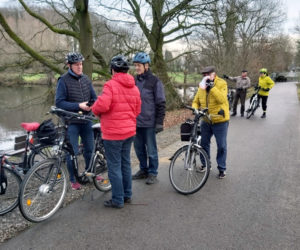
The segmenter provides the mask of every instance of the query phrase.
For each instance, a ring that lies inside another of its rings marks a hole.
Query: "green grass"
[[[184,73],[182,72],[168,72],[169,77],[171,78],[172,82],[177,83],[183,83],[184,81]],[[195,84],[200,82],[202,78],[202,75],[200,74],[192,73],[187,75],[187,83],[191,84]]]
[[[24,74],[23,76],[22,74],[22,79],[26,82],[34,82],[39,81],[47,77],[47,75],[45,74]]]

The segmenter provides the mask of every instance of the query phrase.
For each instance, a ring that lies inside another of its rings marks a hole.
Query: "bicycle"
[[[259,106],[258,97],[258,92],[260,88],[258,87],[256,87],[255,90],[256,90],[255,92],[250,99],[250,105],[248,109],[246,111],[247,114],[246,117],[248,120],[253,114],[254,116],[254,114],[256,110]]]
[[[33,123],[21,123],[21,126],[26,130],[27,134],[25,137],[24,148],[24,153],[22,157],[22,161],[18,162],[10,160],[9,157],[15,156],[15,151],[11,152],[7,151],[0,151],[0,179],[1,183],[0,200],[0,215],[2,216],[16,208],[18,204],[18,197],[22,180],[22,178],[36,162],[49,157],[53,154],[53,148],[56,146],[53,140],[53,144],[45,145],[41,143],[34,144],[33,137],[40,125],[40,124],[35,122]],[[37,174],[37,177],[43,178]],[[21,145],[23,148],[23,141]]]
[[[78,182],[83,185],[92,182],[98,190],[105,192],[111,190],[111,185],[108,178],[108,170],[104,154],[104,150],[100,128],[100,124],[93,125],[95,136],[94,148],[88,168],[79,173],[78,162],[72,146],[67,138],[67,134],[68,122],[73,119],[86,120],[95,120],[94,116],[85,115],[67,111],[55,107],[51,107],[50,113],[57,115],[60,121],[63,125],[63,129],[61,134],[59,137],[58,147],[55,156],[44,160],[34,165],[27,174],[22,182],[19,199],[19,205],[22,215],[28,220],[32,222],[41,222],[53,216],[63,203],[67,188],[67,173],[65,165],[66,161],[66,154],[70,154],[73,165],[75,177]],[[42,178],[36,178],[36,173],[44,177]]]
[[[200,190],[205,184],[209,176],[211,166],[209,158],[205,150],[200,146],[201,136],[201,132],[199,129],[199,124],[201,119],[205,119],[210,120],[208,113],[208,109],[198,110],[188,106],[184,107],[191,110],[192,110],[195,115],[191,128],[189,136],[189,141],[188,145],[185,145],[178,149],[170,159],[169,174],[170,181],[174,189],[178,192],[185,195],[192,194]],[[184,141],[188,139],[186,138]]]
[[[233,109],[232,108],[235,94],[235,90],[231,88],[229,88],[228,91],[227,97],[229,104],[229,110]]]

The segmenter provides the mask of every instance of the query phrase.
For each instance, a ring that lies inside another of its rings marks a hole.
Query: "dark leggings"
[[[268,96],[264,96],[258,95],[258,105],[260,103],[260,99],[262,99],[262,108],[264,112],[267,110],[267,102]]]

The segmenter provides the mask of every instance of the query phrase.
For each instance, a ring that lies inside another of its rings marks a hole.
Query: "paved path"
[[[215,146],[213,146],[212,172],[205,187],[194,195],[184,196],[175,192],[171,186],[168,177],[168,159],[182,142],[176,142],[160,152],[160,166],[159,183],[152,186],[145,185],[143,181],[134,181],[133,197],[134,203],[120,210],[103,208],[102,202],[110,197],[110,193],[105,194],[95,191],[86,195],[81,199],[62,209],[50,220],[33,226],[9,241],[0,245],[1,249],[155,249],[300,249],[300,107],[296,95],[296,87],[294,83],[282,83],[275,86],[270,95],[267,119],[260,119],[261,109],[249,120],[239,117],[231,118],[228,139],[228,165],[227,178],[221,181],[216,178]]]

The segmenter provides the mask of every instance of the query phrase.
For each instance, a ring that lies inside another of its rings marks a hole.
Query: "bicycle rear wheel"
[[[95,177],[94,175],[93,181],[95,186],[99,191],[106,192],[110,190],[111,190],[111,185],[110,181],[108,177],[108,170],[106,161],[103,154],[96,154],[93,160],[94,167],[94,171]]]
[[[206,182],[208,178],[210,170],[210,162],[206,152],[205,153],[204,149],[194,145],[191,148],[189,153],[188,150],[189,146],[185,145],[176,151],[171,161],[169,169],[169,175],[171,183],[175,190],[182,194],[191,194],[196,192],[202,188]],[[204,167],[205,171],[201,171],[202,166]]]
[[[6,189],[0,195],[0,215],[3,215],[13,210],[18,204],[18,197],[20,189],[21,183],[21,177],[13,170],[5,166],[2,166],[4,173],[4,174],[6,181]]]
[[[45,220],[49,218],[55,214],[62,204],[66,193],[67,187],[67,175],[66,171],[64,167],[59,166],[57,158],[53,158],[44,160],[34,165],[27,174],[22,182],[19,200],[19,204],[20,210],[23,216],[28,220],[32,222],[40,222]]]
[[[36,163],[46,159],[51,158],[55,156],[58,145],[43,145],[39,146],[30,152],[28,161],[29,165],[28,167],[30,168]]]

